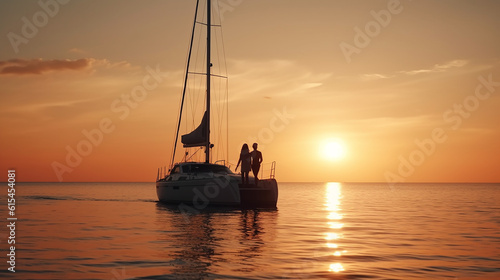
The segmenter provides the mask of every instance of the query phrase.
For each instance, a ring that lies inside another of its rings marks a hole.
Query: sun
[[[346,154],[346,150],[345,146],[342,141],[338,139],[333,139],[335,140],[329,140],[324,143],[321,149],[321,153],[322,157],[328,160],[333,160],[335,161],[340,160],[344,158]]]

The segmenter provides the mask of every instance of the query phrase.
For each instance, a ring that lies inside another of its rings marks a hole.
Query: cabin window
[[[173,174],[180,173],[180,168],[177,164],[172,170],[170,174],[172,175]]]
[[[187,166],[182,166],[184,169],[188,167],[189,172],[196,173],[209,173],[228,174],[232,174],[232,173],[227,167],[223,166],[207,164],[191,164]]]

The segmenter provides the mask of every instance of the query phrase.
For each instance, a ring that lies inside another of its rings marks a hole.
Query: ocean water
[[[174,206],[167,206],[157,203],[154,183],[19,183],[16,187],[16,273],[7,271],[8,235],[7,187],[5,183],[0,189],[4,206],[0,207],[0,216],[4,222],[1,232],[0,279],[292,279],[500,279],[500,184],[401,184],[391,187],[383,183],[279,183],[280,195],[277,210],[244,210],[228,208],[209,208],[196,212],[183,211]]]

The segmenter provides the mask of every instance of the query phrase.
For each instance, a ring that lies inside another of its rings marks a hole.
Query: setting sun
[[[321,153],[322,157],[328,160],[339,160],[345,157],[346,153],[346,149],[344,144],[343,144],[341,140],[336,139],[334,140],[330,140],[323,144],[322,148],[321,149]]]

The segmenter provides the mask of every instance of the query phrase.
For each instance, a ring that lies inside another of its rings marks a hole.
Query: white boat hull
[[[241,177],[231,172],[226,166],[214,164],[202,163],[182,163],[174,166],[171,170],[170,174],[156,181],[156,189],[158,198],[160,202],[174,204],[187,204],[195,206],[195,208],[201,209],[209,205],[267,208],[276,208],[278,196],[278,187],[275,179],[270,179],[258,180],[257,184],[252,180],[252,184],[241,184]]]
[[[209,178],[171,181],[156,181],[156,187],[157,195],[160,202],[171,203],[177,204],[182,203],[191,204],[195,206],[219,205],[232,206],[238,206],[241,202],[238,181],[234,176],[224,175]]]

